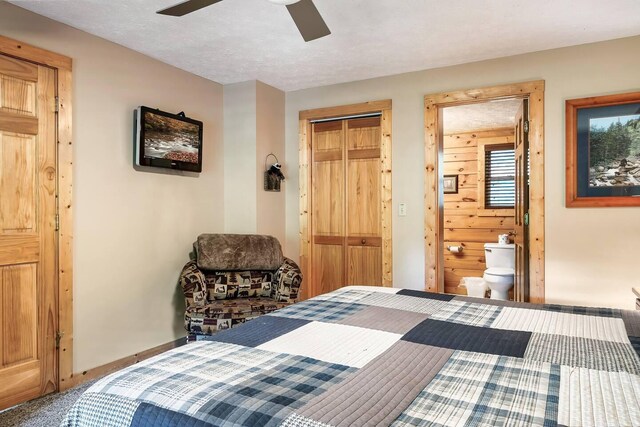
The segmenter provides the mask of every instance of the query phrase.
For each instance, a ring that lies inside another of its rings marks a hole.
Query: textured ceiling
[[[522,101],[518,99],[507,99],[443,108],[443,133],[447,134],[511,127],[515,126],[515,117]]]
[[[182,18],[157,15],[155,11],[179,2],[179,0],[12,0],[11,3],[120,44],[196,74],[224,84],[257,79],[286,91],[475,61],[640,34],[640,1],[636,0],[368,0],[314,0],[333,34],[305,44],[284,7],[262,0],[226,0]]]

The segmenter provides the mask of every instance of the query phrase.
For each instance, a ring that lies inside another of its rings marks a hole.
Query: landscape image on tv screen
[[[198,125],[186,122],[145,111],[144,116],[144,158],[165,159],[176,161],[198,164],[200,144],[199,133],[200,129]]]

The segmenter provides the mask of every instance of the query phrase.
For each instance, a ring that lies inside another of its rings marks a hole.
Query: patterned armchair
[[[193,258],[184,267],[180,276],[180,284],[183,290],[186,304],[185,325],[190,341],[196,340],[198,335],[210,335],[220,330],[227,329],[296,302],[302,281],[302,275],[296,263],[284,257],[278,240],[270,236],[222,234],[204,234],[199,236],[194,246]]]

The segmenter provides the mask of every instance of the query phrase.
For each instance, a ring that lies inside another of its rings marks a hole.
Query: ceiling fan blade
[[[302,36],[306,42],[320,38],[331,34],[331,32],[314,4],[312,0],[302,0],[293,4],[287,5],[287,8]]]
[[[165,9],[156,12],[159,14],[173,16],[183,16],[190,13],[222,1],[223,0],[188,0],[183,2]]]

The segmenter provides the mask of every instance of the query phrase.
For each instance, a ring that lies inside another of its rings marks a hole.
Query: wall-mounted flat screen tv
[[[203,122],[197,120],[147,107],[141,105],[135,112],[136,151],[135,156],[137,165],[142,166],[156,167],[198,172],[202,171]]]

